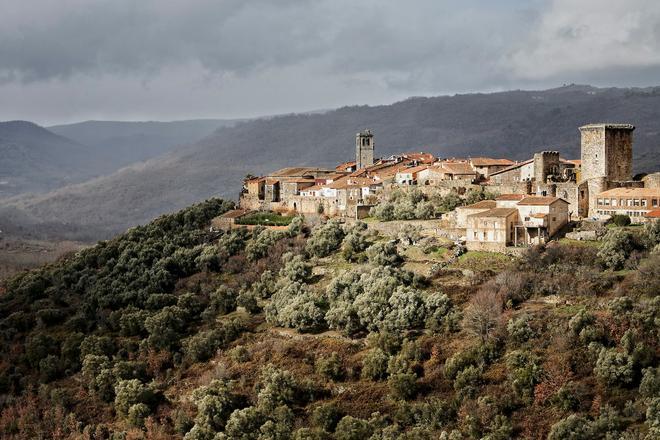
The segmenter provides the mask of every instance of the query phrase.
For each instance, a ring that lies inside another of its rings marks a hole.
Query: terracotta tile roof
[[[442,171],[448,174],[469,175],[476,175],[476,173],[468,163],[462,162],[441,162]]]
[[[437,159],[434,155],[430,153],[420,152],[411,152],[409,153],[404,153],[403,156],[410,159],[420,162],[428,164],[435,162]]]
[[[498,196],[497,195],[496,200],[501,201],[510,201],[521,200],[526,197],[528,196],[524,194],[502,194]]]
[[[483,200],[473,204],[461,207],[461,208],[466,209],[491,209],[496,208],[497,205],[495,201],[491,200]]]
[[[516,169],[533,162],[533,158],[522,162],[519,162],[511,166],[495,172],[490,174],[490,176],[498,175]]]
[[[660,197],[660,188],[636,188],[623,187],[619,188],[616,188],[605,191],[598,194],[598,197]]]
[[[398,173],[410,173],[414,174],[427,169],[430,167],[427,165],[421,165],[419,166],[407,168],[403,168],[398,170]]]
[[[655,218],[660,219],[660,209],[655,209],[648,212],[644,215],[644,217],[651,218]]]
[[[483,157],[474,158],[469,159],[473,166],[509,166],[514,164],[514,162],[508,159],[499,159]]]
[[[482,212],[470,215],[467,217],[507,217],[512,214],[517,213],[517,210],[514,208],[494,208],[489,210]]]
[[[527,196],[517,203],[517,205],[522,206],[548,206],[558,201],[562,201],[565,203],[569,203],[564,200],[560,198],[556,197],[546,196]]]
[[[345,170],[352,167],[356,166],[356,161],[348,161],[350,162],[345,162],[336,166],[335,170]]]

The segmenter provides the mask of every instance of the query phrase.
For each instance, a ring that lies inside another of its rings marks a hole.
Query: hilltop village
[[[439,158],[426,152],[405,153],[376,159],[374,134],[368,129],[357,133],[355,139],[355,160],[340,164],[333,169],[306,167],[288,167],[263,176],[245,178],[238,209],[225,215],[231,222],[253,211],[269,211],[286,214],[364,219],[373,214],[374,210],[397,191],[414,191],[463,197],[470,192],[481,194],[484,200],[458,207],[440,216],[443,228],[454,232],[453,237],[465,241],[468,249],[502,251],[510,247],[520,247],[544,243],[553,238],[571,222],[587,219],[604,222],[616,214],[626,215],[635,223],[642,223],[651,218],[660,218],[660,173],[650,174],[639,180],[633,180],[632,167],[634,125],[602,123],[580,126],[581,146],[581,159],[563,158],[558,151],[540,151],[527,160],[518,162],[503,158]]]

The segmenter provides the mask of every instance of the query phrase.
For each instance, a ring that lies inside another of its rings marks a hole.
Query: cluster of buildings
[[[471,188],[486,188],[501,195],[497,199],[459,208],[454,215],[456,227],[464,230],[468,248],[493,250],[508,246],[518,246],[544,242],[551,238],[571,220],[585,218],[605,219],[615,214],[628,214],[633,222],[642,222],[649,218],[660,218],[660,173],[651,174],[640,180],[632,180],[633,126],[628,124],[590,124],[581,127],[581,158],[577,160],[563,159],[557,151],[540,151],[528,160],[519,162],[484,157],[439,159],[430,153],[407,153],[376,159],[373,133],[369,129],[356,134],[355,160],[341,164],[333,169],[306,167],[288,167],[263,176],[246,179],[240,199],[240,208],[246,210],[264,210],[362,218],[393,188],[414,186],[421,188],[432,187],[441,191],[462,193]]]

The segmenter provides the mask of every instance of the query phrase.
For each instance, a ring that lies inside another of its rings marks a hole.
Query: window
[[[646,199],[642,199],[641,201],[641,205],[642,207],[646,207],[647,205],[647,201]]]
[[[554,223],[556,221],[556,217],[553,217],[552,220]]]
[[[616,207],[617,205],[617,201],[618,203],[617,199],[611,199],[611,206]]]
[[[657,206],[658,208],[658,199],[652,199],[652,207],[656,208]]]
[[[640,206],[640,200],[638,199],[634,199],[634,206]]]
[[[633,200],[631,199],[627,199],[627,206],[629,207],[633,206]]]
[[[604,205],[607,206],[611,205],[610,204],[610,199],[604,199],[603,202],[604,200]]]
[[[603,199],[599,198],[598,200],[597,198],[597,203],[598,205],[602,205],[603,203]]]

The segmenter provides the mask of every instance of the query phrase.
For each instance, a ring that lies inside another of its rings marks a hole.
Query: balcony
[[[547,228],[548,224],[547,218],[547,214],[533,214],[523,218],[523,223],[522,221],[523,226],[531,228]]]

